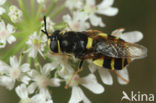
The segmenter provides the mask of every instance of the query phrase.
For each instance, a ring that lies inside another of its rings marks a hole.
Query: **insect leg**
[[[76,75],[80,72],[82,71],[82,65],[84,61],[82,59],[79,64],[78,70],[75,72],[74,72],[72,76],[64,88],[67,89],[69,86],[75,75]]]
[[[67,26],[70,30],[71,31],[73,31],[69,24],[67,22],[66,24]]]
[[[82,66],[84,61],[82,59],[79,64],[79,66],[77,72],[78,73],[82,71],[83,70]]]
[[[129,80],[128,80],[123,77],[118,73],[116,72],[118,71],[114,70],[112,71],[121,79],[127,83],[129,83]]]

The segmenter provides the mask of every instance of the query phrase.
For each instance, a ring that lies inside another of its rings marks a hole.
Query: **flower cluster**
[[[112,7],[112,6],[114,2],[114,0],[104,0],[99,4],[97,6],[96,1],[97,0],[67,0],[66,5],[66,7],[70,9],[73,16],[74,17],[70,17],[70,15],[68,14],[63,17],[64,21],[68,23],[72,30],[78,31],[82,31],[88,29],[89,29],[90,25],[88,22],[88,20],[90,21],[91,25],[96,26],[104,27],[106,25],[103,22],[101,17],[97,16],[97,14],[99,14],[109,16],[113,16],[117,14],[118,13],[118,9],[114,7]]]
[[[109,70],[96,66],[92,62],[88,60],[88,64],[89,72],[86,76],[82,76],[79,74],[75,74],[75,66],[79,61],[74,58],[62,55],[56,55],[50,54],[50,50],[47,44],[47,36],[40,31],[43,29],[43,16],[46,15],[47,17],[47,29],[49,33],[51,33],[58,29],[61,29],[77,31],[83,31],[88,29],[92,26],[98,26],[102,27],[106,26],[101,17],[97,14],[108,16],[113,16],[118,13],[118,9],[113,6],[114,0],[102,0],[102,2],[97,5],[96,0],[65,0],[58,8],[56,5],[59,0],[30,0],[30,9],[26,8],[25,1],[27,0],[17,0],[19,6],[12,5],[11,2],[4,0],[0,0],[0,49],[5,51],[4,55],[1,55],[0,66],[0,85],[10,90],[14,89],[19,98],[20,98],[19,103],[53,103],[52,95],[56,94],[50,93],[51,89],[58,87],[63,83],[70,88],[72,88],[71,95],[68,102],[71,103],[78,103],[82,101],[85,103],[91,103],[91,101],[89,100],[81,87],[82,86],[86,88],[95,94],[99,94],[103,93],[105,89],[104,89],[103,85],[99,83],[94,73],[97,71],[98,72],[103,83],[107,85],[113,85],[113,79]],[[114,31],[113,30],[112,34],[128,42],[133,43],[140,41],[143,37],[142,33],[138,31],[129,32],[123,33],[123,29],[118,29]],[[120,84],[127,84],[129,80],[128,74],[127,67],[120,71],[116,71],[117,77]],[[64,8],[69,8],[69,14],[64,15],[62,18],[62,22],[54,23],[53,18],[64,10]],[[46,2],[50,2],[49,7],[45,8]],[[40,5],[35,6],[36,2]],[[55,11],[52,10],[55,8]]]

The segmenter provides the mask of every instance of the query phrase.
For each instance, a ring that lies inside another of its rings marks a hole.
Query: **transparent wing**
[[[105,55],[103,56],[107,56],[115,58],[133,58],[137,59],[145,57],[147,54],[147,49],[143,46],[137,44],[133,44],[125,42],[119,42],[121,41],[116,42],[109,40],[105,41],[103,41],[102,43],[102,41],[97,43],[95,49],[96,52]]]

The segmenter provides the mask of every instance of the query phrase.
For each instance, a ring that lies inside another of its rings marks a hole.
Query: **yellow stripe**
[[[115,62],[114,58],[112,58],[111,63],[111,69],[114,70],[114,60]]]
[[[97,35],[103,36],[101,37],[107,38],[108,36],[108,35],[104,33],[100,33]]]
[[[88,36],[88,40],[86,48],[89,49],[91,48],[93,43],[93,39],[89,37]]]
[[[92,62],[98,66],[103,67],[104,59],[105,58],[100,58],[95,60]]]
[[[61,51],[60,47],[60,43],[58,39],[58,53],[62,52]]]
[[[128,64],[132,61],[130,60],[132,59],[128,58],[127,59]]]
[[[50,46],[51,40],[49,38],[48,40],[47,43],[48,41],[48,46]]]

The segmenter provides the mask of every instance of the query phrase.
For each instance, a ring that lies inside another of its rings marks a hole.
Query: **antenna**
[[[41,30],[42,32],[46,34],[49,39],[50,37],[48,34],[47,29],[46,16],[44,16],[44,29],[46,30]]]

